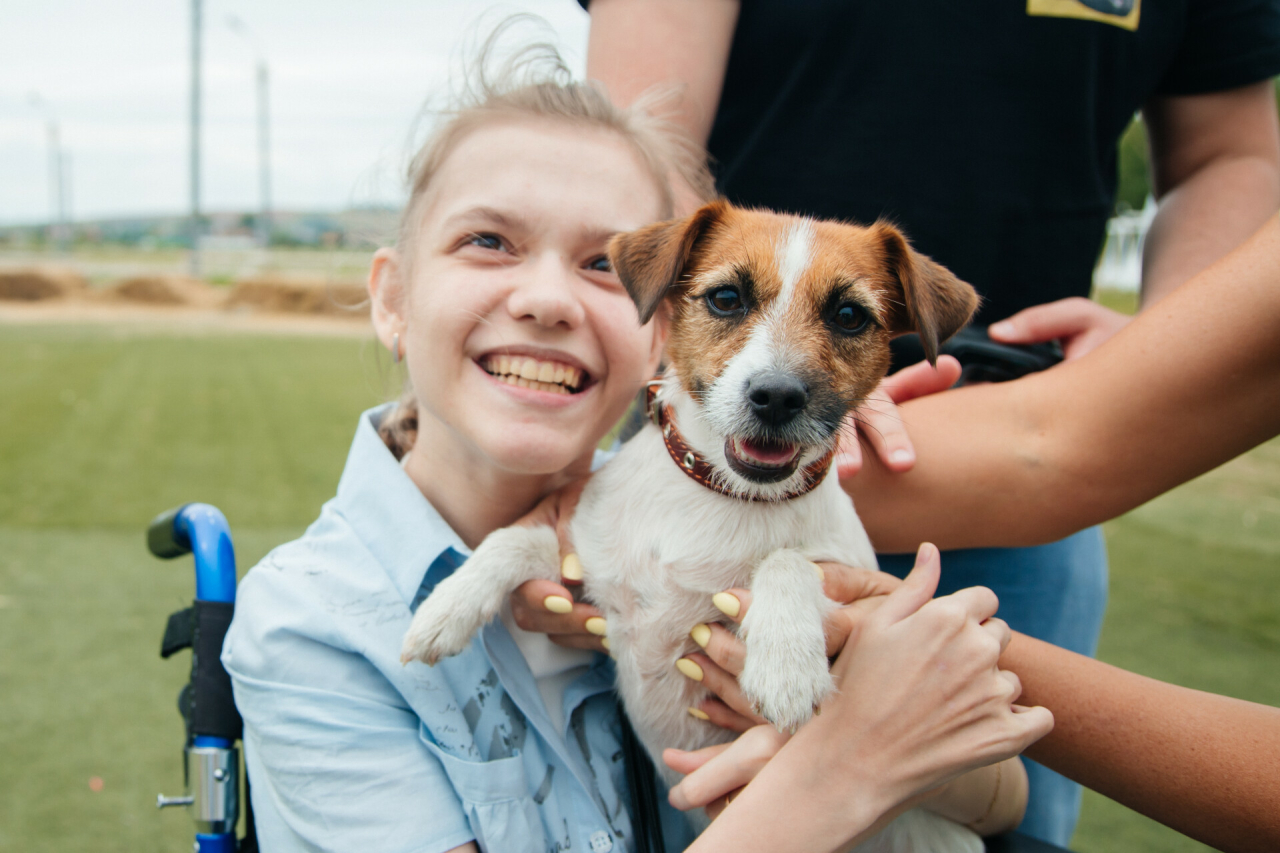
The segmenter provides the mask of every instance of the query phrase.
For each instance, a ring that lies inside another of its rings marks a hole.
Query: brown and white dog
[[[875,569],[875,553],[836,477],[825,477],[842,423],[878,384],[889,366],[889,340],[900,333],[918,332],[931,359],[938,344],[968,322],[979,300],[971,287],[911,248],[897,229],[881,222],[869,228],[735,207],[715,201],[685,218],[655,224],[612,239],[609,257],[646,323],[665,301],[670,313],[669,368],[651,390],[652,424],[645,427],[586,485],[571,525],[571,536],[584,568],[586,597],[604,612],[621,695],[634,728],[660,769],[662,748],[698,749],[735,735],[686,712],[706,695],[706,688],[678,673],[674,662],[695,649],[689,628],[720,618],[711,596],[729,587],[751,588],[754,602],[739,628],[747,650],[739,685],[762,716],[784,730],[804,723],[832,689],[822,624],[829,607],[812,561],[826,560]],[[404,642],[403,657],[431,662],[460,652],[520,583],[533,578],[559,579],[558,539],[549,527],[496,530],[417,610]],[[867,845],[868,849],[931,851],[982,849],[974,833],[919,809],[901,817]]]

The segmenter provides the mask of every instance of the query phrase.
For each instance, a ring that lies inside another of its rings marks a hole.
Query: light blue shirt
[[[564,691],[564,727],[552,724],[528,665],[500,619],[490,623],[462,654],[433,666],[398,661],[401,641],[416,606],[465,559],[466,547],[410,480],[375,431],[385,407],[363,413],[337,493],[302,537],[271,552],[243,580],[222,655],[244,722],[246,763],[260,844],[266,853],[320,850],[348,853],[436,853],[475,840],[484,851],[609,853],[633,848],[612,663],[602,655]],[[664,803],[663,824],[668,850],[680,850],[692,840],[687,823]]]

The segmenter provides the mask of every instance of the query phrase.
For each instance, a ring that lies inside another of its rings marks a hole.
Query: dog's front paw
[[[793,731],[811,718],[815,710],[834,688],[826,657],[820,653],[776,654],[764,649],[753,649],[748,642],[748,651],[739,682],[744,694],[759,714],[781,731]]]
[[[449,595],[440,595],[442,589],[437,589],[436,593],[428,597],[418,608],[403,641],[400,659],[403,664],[416,659],[432,665],[444,658],[458,654],[468,646],[472,638],[484,623],[472,610],[456,606]]]

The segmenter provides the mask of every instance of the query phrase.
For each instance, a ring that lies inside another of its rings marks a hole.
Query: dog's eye
[[[713,314],[724,317],[739,313],[743,310],[744,306],[738,289],[731,287],[722,287],[709,292],[706,297],[707,302]]]
[[[868,312],[861,306],[855,303],[843,303],[835,311],[832,317],[832,323],[840,331],[846,334],[855,334],[862,331],[867,325],[870,319]]]

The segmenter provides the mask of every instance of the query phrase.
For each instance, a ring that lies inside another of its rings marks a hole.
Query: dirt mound
[[[115,300],[148,305],[187,306],[203,308],[218,307],[224,300],[224,292],[195,279],[174,275],[145,275],[127,278],[118,282],[104,292],[107,297]]]
[[[248,308],[261,311],[285,313],[356,317],[367,316],[367,295],[364,286],[351,284],[313,283],[276,279],[253,279],[241,281],[235,285],[225,303],[227,308]]]
[[[87,281],[78,273],[72,270],[48,267],[34,267],[18,269],[0,270],[0,300],[37,301],[59,298],[83,291],[87,286]]]

